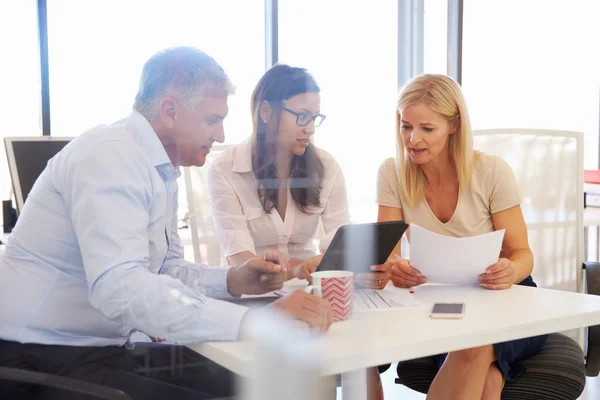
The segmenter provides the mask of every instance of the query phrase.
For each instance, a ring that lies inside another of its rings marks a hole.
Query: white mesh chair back
[[[515,174],[523,201],[521,206],[528,229],[530,247],[534,255],[534,267],[533,278],[540,287],[572,291],[583,292],[582,272],[583,244],[583,164],[582,133],[565,131],[517,129],[474,131],[474,148],[485,153],[501,156],[512,168]]]
[[[191,245],[193,252],[193,261],[197,263],[201,263],[215,266],[228,264],[222,252],[221,247],[217,239],[213,220],[208,198],[208,192],[206,180],[206,172],[210,163],[224,151],[233,145],[213,145],[212,149],[207,158],[205,166],[199,167],[183,167],[183,172],[185,191],[185,197],[180,195],[180,206],[184,202],[183,207],[187,206],[189,233],[191,237]],[[186,251],[189,247],[190,246],[186,246]]]

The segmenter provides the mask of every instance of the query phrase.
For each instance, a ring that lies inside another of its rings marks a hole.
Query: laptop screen
[[[58,138],[50,140],[41,138],[38,140],[19,140],[19,138],[6,138],[10,140],[10,144],[6,141],[7,154],[11,176],[13,183],[13,187],[17,201],[17,210],[20,212],[35,182],[45,168],[48,161],[70,142],[70,138]]]

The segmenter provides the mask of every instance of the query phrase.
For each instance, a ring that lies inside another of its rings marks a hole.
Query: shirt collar
[[[173,166],[164,147],[160,141],[156,133],[146,118],[141,114],[134,110],[127,118],[128,123],[132,128],[138,142],[142,148],[144,153],[155,167],[164,180],[176,180],[181,174],[179,169]]]
[[[148,121],[143,115],[136,111],[133,111],[127,118],[128,123],[132,127],[137,140],[142,148],[144,153],[154,166],[161,166],[165,164],[171,165],[173,167],[166,151],[152,127]]]
[[[252,138],[249,138],[240,143],[235,149],[234,160],[232,168],[232,171],[236,173],[246,173],[252,171]]]

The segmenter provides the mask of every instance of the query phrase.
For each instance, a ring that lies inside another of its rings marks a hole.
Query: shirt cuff
[[[195,283],[199,286],[198,288],[204,295],[214,298],[221,298],[230,299],[235,297],[230,295],[227,289],[227,277],[230,266],[204,266],[201,278]]]
[[[214,340],[223,341],[234,341],[238,340],[241,323],[242,320],[249,308],[228,302],[208,298],[203,308],[202,317],[202,321],[215,321],[213,322],[219,325],[210,331],[215,331],[220,333]]]

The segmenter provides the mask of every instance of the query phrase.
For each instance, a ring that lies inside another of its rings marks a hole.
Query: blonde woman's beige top
[[[384,206],[402,209],[404,220],[408,223],[414,223],[434,232],[448,236],[457,237],[467,237],[490,232],[494,230],[492,219],[492,214],[508,209],[521,203],[518,186],[513,172],[509,165],[500,157],[484,154],[480,154],[474,165],[471,181],[467,190],[460,192],[458,203],[453,215],[447,223],[443,223],[438,220],[425,199],[413,207],[403,193],[398,177],[394,159],[390,158],[384,161],[379,170],[377,186],[377,204]]]

